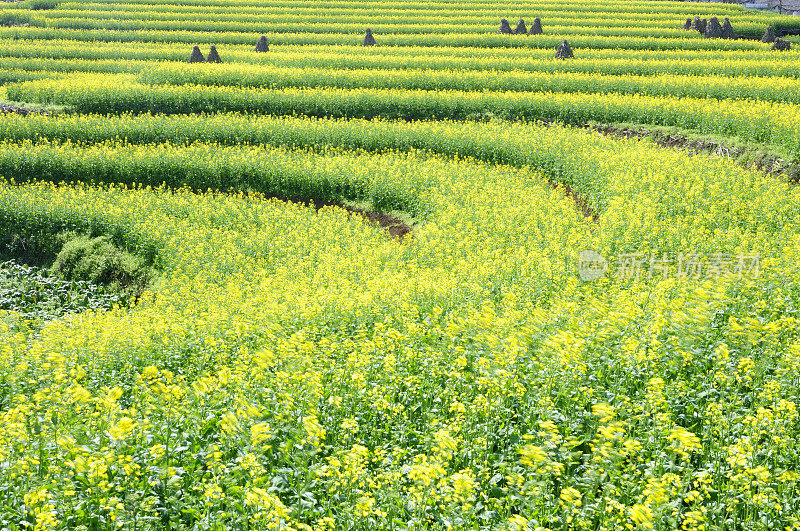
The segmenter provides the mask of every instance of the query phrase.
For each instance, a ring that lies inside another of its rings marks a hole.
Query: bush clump
[[[148,269],[140,258],[116,247],[108,236],[100,236],[93,238],[83,235],[67,235],[63,238],[66,240],[51,269],[53,274],[66,280],[77,281],[86,281],[128,294],[140,293],[146,285],[149,277]]]

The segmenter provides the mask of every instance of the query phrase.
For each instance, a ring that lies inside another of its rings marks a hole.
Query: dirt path
[[[578,211],[588,220],[596,223],[599,219],[599,214],[592,208],[590,203],[586,198],[579,194],[571,187],[565,184],[552,181],[547,181],[551,188],[558,190],[563,190],[566,196],[574,202]]]
[[[770,175],[784,175],[790,183],[797,184],[800,177],[800,163],[787,161],[765,148],[760,150],[755,146],[749,147],[728,145],[715,139],[689,138],[679,133],[673,133],[649,129],[645,126],[635,127],[622,127],[611,124],[586,124],[582,127],[588,130],[593,130],[605,135],[626,138],[648,138],[660,146],[687,151],[691,153],[706,153],[733,160],[745,168],[763,172]],[[742,157],[750,152],[747,161]]]
[[[413,229],[406,222],[399,218],[383,212],[369,210],[345,204],[314,199],[292,197],[290,198],[277,198],[279,199],[304,204],[317,210],[327,206],[334,206],[346,210],[352,215],[361,216],[369,222],[382,228],[386,229],[391,237],[401,241],[408,235],[413,236]]]

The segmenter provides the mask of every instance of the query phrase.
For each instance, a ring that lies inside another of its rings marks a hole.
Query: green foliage
[[[681,154],[565,128],[499,124],[342,122],[286,119],[286,142],[305,136],[309,142],[327,128],[330,141],[353,146],[359,128],[371,127],[373,146],[441,143],[440,149],[524,159],[526,147],[557,176],[560,161],[583,161],[585,170],[569,177],[598,183],[610,201],[596,225],[576,214],[571,199],[553,190],[533,171],[416,153],[411,160],[394,152],[353,159],[351,154],[328,152],[313,165],[382,171],[379,179],[427,198],[437,211],[402,245],[336,211],[317,212],[291,204],[229,194],[30,183],[0,186],[0,209],[35,210],[40,217],[129,219],[132,227],[157,239],[168,262],[165,283],[130,311],[99,312],[45,328],[40,337],[4,334],[11,347],[0,393],[12,420],[0,435],[25,444],[10,445],[6,460],[19,471],[44,447],[46,474],[19,475],[1,495],[0,522],[10,528],[33,511],[54,516],[56,529],[78,528],[102,517],[143,529],[260,529],[255,514],[289,523],[338,529],[444,528],[452,518],[460,529],[501,528],[516,515],[551,528],[573,529],[563,518],[567,501],[574,521],[624,526],[634,510],[651,509],[653,529],[673,530],[700,509],[712,531],[721,531],[728,516],[749,520],[762,509],[735,475],[758,471],[759,489],[772,489],[794,515],[797,479],[778,479],[798,465],[798,453],[787,436],[779,452],[748,454],[748,462],[736,462],[744,443],[769,428],[769,438],[797,432],[796,395],[796,285],[792,255],[796,256],[798,190],[712,158],[689,166]],[[574,276],[574,252],[592,238],[606,257],[653,242],[658,250],[754,248],[784,261],[763,267],[766,279],[600,281],[581,284]],[[262,119],[245,122],[257,130],[280,123]],[[768,515],[782,525],[791,521],[770,507]],[[767,415],[782,406],[786,423]],[[183,123],[184,132],[214,121]],[[703,495],[684,505],[692,489]],[[613,501],[626,512],[607,513]]]
[[[749,76],[797,78],[800,73],[800,60],[794,55],[777,57],[765,54],[763,48],[734,51],[706,49],[639,50],[632,58],[629,50],[584,48],[574,61],[553,61],[552,50],[548,48],[509,48],[499,52],[476,47],[446,48],[410,46],[361,50],[359,54],[342,53],[341,45],[285,45],[272,50],[270,54],[254,56],[251,45],[230,44],[225,47],[226,62],[311,69],[327,68],[333,71],[362,69],[395,70],[457,71],[462,74],[478,71],[495,70],[500,72],[575,72],[612,75],[653,76],[668,74],[692,76],[721,76],[732,77]],[[169,43],[155,42],[137,42],[135,46],[120,46],[117,42],[66,40],[54,37],[48,40],[10,40],[5,42],[0,64],[4,69],[49,72],[83,71],[90,72],[137,72],[153,67],[152,61],[186,63],[186,49]]]
[[[74,234],[84,234],[94,236],[109,235],[117,245],[133,251],[142,259],[147,267],[159,268],[160,264],[157,248],[152,241],[143,240],[132,228],[130,221],[120,222],[113,222],[102,216],[89,217],[76,215],[74,211],[57,207],[50,215],[45,215],[40,209],[14,202],[4,204],[0,210],[0,258],[41,267],[49,267],[53,262],[65,243],[65,235]]]
[[[531,92],[613,94],[637,94],[651,96],[673,96],[738,100],[742,99],[800,104],[800,91],[796,91],[797,81],[792,78],[773,78],[767,83],[757,77],[705,76],[702,84],[697,83],[697,76],[671,75],[665,72],[650,76],[622,74],[574,72],[464,71],[445,70],[431,71],[426,68],[401,70],[375,68],[336,70],[321,66],[317,68],[243,64],[222,64],[201,69],[189,68],[184,64],[167,63],[153,68],[144,69],[139,76],[139,82],[152,85],[200,85],[214,87],[238,87],[279,89],[297,87],[324,87],[348,89],[387,89],[476,92]]]
[[[795,105],[745,100],[739,101],[673,96],[648,96],[636,94],[517,92],[490,91],[476,92],[390,89],[335,89],[331,88],[241,89],[237,87],[188,85],[182,86],[161,85],[151,86],[131,82],[130,76],[98,79],[95,83],[89,75],[84,78],[34,81],[8,86],[8,94],[13,100],[70,105],[79,113],[151,113],[180,114],[226,112],[258,113],[278,115],[298,114],[323,117],[403,119],[408,120],[438,119],[461,120],[488,112],[507,120],[544,120],[579,125],[592,121],[608,123],[629,122],[669,126],[727,136],[739,136],[742,140],[780,145],[794,157],[800,156],[800,112]]]
[[[23,320],[43,322],[58,318],[64,315],[91,309],[107,309],[124,301],[121,294],[104,290],[95,283],[81,280],[65,280],[53,275],[46,269],[23,265],[12,261],[0,262],[0,310],[18,313]]]
[[[28,5],[29,9],[34,10],[47,10],[54,9],[60,4],[59,0],[29,0]]]
[[[273,148],[246,146],[223,146],[207,143],[195,142],[190,145],[132,145],[112,142],[83,147],[68,143],[24,143],[0,143],[0,174],[14,179],[18,182],[44,180],[56,182],[119,183],[157,187],[163,184],[174,188],[187,187],[199,191],[211,189],[230,191],[254,192],[275,197],[339,203],[343,201],[368,201],[377,209],[403,210],[415,216],[426,210],[417,197],[380,178],[378,173],[357,168],[358,156],[351,157],[354,166],[327,165],[327,157]],[[45,238],[50,231],[35,236]],[[60,230],[74,230],[71,226]],[[102,230],[93,234],[106,234]]]
[[[109,287],[116,290],[131,291],[141,291],[147,283],[149,274],[142,260],[134,255],[115,246],[108,236],[99,236],[94,238],[84,235],[69,234],[64,236],[65,242],[51,269],[52,274],[69,281],[81,281]]]
[[[22,12],[17,12],[5,11],[0,13],[0,26],[23,26],[27,25],[31,23],[31,19],[30,15]]]
[[[96,28],[96,22],[89,18],[60,18],[42,21],[49,27],[20,28],[18,37],[28,39],[64,39],[126,43],[135,42],[191,44],[201,42],[212,42],[218,45],[246,45],[252,47],[255,42],[251,23],[238,22],[233,25],[207,21],[185,24],[195,29],[168,31],[184,21],[109,21],[104,24],[107,28]],[[570,36],[569,41],[574,48],[591,47],[601,49],[659,50],[663,51],[682,50],[757,50],[765,48],[762,43],[746,40],[708,40],[688,39],[682,32],[674,36],[654,39],[643,36],[628,36],[624,34],[630,30],[618,30],[615,35],[587,35],[581,28]],[[429,33],[381,35],[380,46],[469,47],[500,50],[540,47],[555,50],[561,37],[552,35],[538,36],[533,39],[520,38],[511,40],[505,36],[483,33],[454,34]],[[286,31],[282,33],[268,33],[271,46],[309,45],[358,46],[363,36],[363,32],[347,34]],[[235,27],[238,31],[210,31],[224,26]],[[790,21],[797,25],[800,21]]]

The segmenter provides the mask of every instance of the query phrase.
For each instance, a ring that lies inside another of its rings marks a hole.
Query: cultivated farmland
[[[718,3],[588,0],[579,2],[274,0],[28,0],[2,3],[0,24],[0,295],[0,530],[227,529],[800,530],[800,336],[800,194],[796,185],[800,152],[800,19]],[[777,42],[761,42],[769,26]]]

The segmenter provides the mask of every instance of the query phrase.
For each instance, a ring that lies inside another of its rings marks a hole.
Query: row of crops
[[[519,48],[509,49],[398,47],[353,50],[339,46],[279,46],[266,55],[254,54],[252,45],[227,45],[223,49],[225,61],[243,67],[247,65],[290,66],[341,70],[366,69],[426,70],[560,72],[575,72],[617,75],[648,76],[666,74],[724,76],[797,77],[799,63],[796,54],[785,54],[778,60],[772,55],[762,53],[767,46],[755,44],[753,50],[726,51],[708,50],[637,51],[633,58],[629,50],[586,49],[573,61],[552,62],[552,51],[545,48]],[[102,72],[119,62],[119,67],[110,71],[141,71],[150,66],[139,61],[185,62],[188,56],[185,48],[163,43],[139,43],[132,47],[117,44],[66,40],[38,41],[8,39],[1,42],[0,57],[5,69],[41,70],[46,71],[73,70]]]
[[[679,28],[689,16],[728,16],[737,32],[759,37],[770,24],[781,34],[800,29],[800,20],[719,3],[615,1],[517,3],[393,0],[366,5],[348,0],[104,0],[52,2],[26,0],[0,9],[0,87],[8,113],[0,114],[0,258],[0,295],[0,530],[275,529],[737,530],[800,529],[800,425],[798,308],[800,304],[800,192],[785,176],[752,171],[727,158],[660,148],[648,141],[618,139],[583,129],[587,123],[658,128],[770,152],[790,163],[800,160],[800,56],[751,39],[707,39]],[[66,256],[107,267],[111,256],[140,275],[124,295],[95,282],[53,280],[20,263],[34,258],[55,275]],[[531,20],[542,16],[543,35],[498,35],[499,18]],[[413,229],[403,237],[394,237],[359,212],[388,217]],[[205,51],[214,44],[223,63],[187,63],[193,44]],[[575,59],[553,58],[563,38],[574,48]],[[359,46],[365,28],[373,28],[377,46]],[[261,34],[269,39],[269,52],[253,51]],[[593,282],[580,264],[595,259]]]
[[[55,28],[98,28],[124,30],[163,29],[168,31],[179,28],[166,25],[178,21],[182,30],[234,31],[253,26],[256,31],[270,31],[276,33],[359,33],[364,23],[371,24],[381,32],[398,34],[453,33],[480,33],[496,29],[498,15],[526,17],[542,16],[548,27],[565,28],[595,34],[637,35],[652,31],[651,37],[677,36],[684,19],[698,15],[735,16],[735,26],[755,30],[766,21],[775,22],[781,27],[798,28],[798,22],[755,11],[745,12],[737,6],[683,6],[662,11],[646,2],[631,6],[623,13],[612,3],[582,3],[545,6],[537,5],[493,3],[461,4],[456,8],[451,4],[417,6],[396,1],[385,6],[356,12],[345,4],[328,7],[322,4],[275,5],[269,12],[247,3],[229,5],[223,1],[202,6],[153,3],[88,3],[62,4],[51,10],[34,12],[31,16],[33,25]]]
[[[797,110],[796,105],[750,101],[721,101],[712,99],[656,97],[614,94],[562,94],[543,92],[471,92],[375,89],[244,89],[223,86],[171,85],[150,86],[115,78],[99,79],[89,82],[84,78],[28,81],[7,90],[14,100],[65,104],[83,113],[122,113],[127,112],[172,114],[214,112],[258,113],[279,115],[295,113],[320,117],[393,118],[424,119],[429,118],[463,120],[489,115],[509,119],[559,121],[579,125],[592,121],[618,123],[631,122],[675,127],[770,144],[795,158],[800,151]]]
[[[691,519],[721,526],[762,516],[789,523],[794,513],[756,495],[766,490],[785,502],[796,488],[794,446],[788,442],[794,426],[796,265],[797,189],[718,160],[687,167],[685,155],[565,130],[518,125],[408,124],[228,116],[187,121],[157,121],[35,118],[52,138],[73,129],[80,144],[3,145],[3,173],[84,180],[88,185],[3,184],[4,221],[29,230],[106,230],[131,249],[157,248],[164,278],[135,308],[86,314],[48,325],[30,339],[15,326],[4,333],[3,459],[12,488],[5,490],[6,523],[51,515],[58,524],[82,521],[71,509],[82,503],[86,515],[131,525],[150,516],[189,526],[237,522],[247,527],[287,524],[391,527],[393,519],[433,528],[443,518],[467,527],[531,520],[551,526],[603,521],[674,526]],[[638,252],[674,257],[688,248],[709,258],[721,250],[762,253],[761,277],[678,280],[671,271],[654,279],[612,279],[582,286],[575,277],[573,256],[586,245],[609,257]],[[251,191],[263,185],[235,177],[259,175],[268,183],[319,196],[381,201],[423,220],[411,241],[401,244],[338,210],[319,211],[251,196],[100,185],[132,179],[161,181],[172,188],[219,185]],[[544,183],[558,178],[591,199],[600,220],[586,221],[570,199]],[[295,148],[238,147],[255,130],[265,142]],[[781,450],[734,459],[757,440]],[[132,147],[104,141],[139,130]],[[157,135],[192,144],[170,148]],[[31,461],[36,444],[48,445],[46,453]],[[192,139],[216,129],[215,138]],[[25,415],[40,415],[30,428]],[[605,506],[619,504],[610,518]]]
[[[554,18],[545,20],[545,34],[531,37],[496,35],[494,16],[487,15],[487,27],[471,27],[462,20],[430,27],[430,21],[459,16],[477,21],[476,6],[466,6],[464,15],[432,5],[400,4],[396,7],[409,10],[404,27],[386,7],[377,7],[374,16],[356,15],[346,4],[286,6],[278,4],[267,13],[248,13],[255,7],[228,10],[222,19],[207,5],[144,3],[61,4],[54,9],[35,11],[49,24],[1,28],[8,33],[0,63],[10,99],[101,113],[145,112],[175,114],[202,112],[256,112],[274,114],[298,112],[314,116],[465,119],[481,115],[514,119],[560,121],[579,125],[587,121],[630,122],[676,127],[769,144],[788,159],[797,157],[794,105],[798,103],[796,53],[766,53],[770,45],[748,39],[730,40],[707,39],[679,28],[683,16],[702,11],[729,15],[738,31],[758,35],[768,23],[783,31],[792,30],[795,20],[732,6],[668,6],[663,16],[653,17],[653,5],[641,2],[623,14],[604,3],[584,5],[579,17],[571,6],[530,6],[531,10]],[[189,51],[176,43],[216,42],[225,64],[198,69],[185,64]],[[84,30],[48,25],[82,9],[92,13]],[[579,53],[575,61],[553,61],[553,49],[566,36]],[[163,20],[173,31],[130,26],[114,30],[104,29],[103,23],[156,22]],[[365,25],[373,26],[380,46],[368,50],[355,46]],[[257,30],[268,35],[273,49],[269,54],[252,53]],[[188,19],[201,23],[205,16],[215,24],[214,31],[192,31]],[[339,91],[346,94],[346,105],[337,105]],[[380,21],[385,19],[389,33],[381,34]],[[302,25],[310,17],[318,31]],[[9,12],[25,12],[25,2]]]
[[[569,35],[575,38],[606,37],[608,46],[632,43],[637,38],[655,40],[663,48],[678,47],[688,34],[680,27],[686,19],[696,16],[729,16],[737,33],[759,37],[770,23],[780,30],[800,30],[800,22],[768,12],[748,11],[730,4],[712,5],[633,3],[622,10],[614,2],[602,2],[551,4],[510,4],[499,2],[454,4],[450,2],[431,3],[405,2],[378,3],[368,7],[339,2],[270,3],[269,10],[246,1],[172,2],[74,2],[52,3],[53,9],[36,9],[40,4],[28,0],[4,9],[5,26],[28,26],[13,28],[18,37],[50,35],[74,35],[101,41],[135,35],[137,40],[173,41],[190,32],[211,32],[214,41],[232,43],[243,34],[264,33],[283,44],[355,44],[353,38],[369,26],[382,37],[385,45],[482,46],[535,46],[544,39],[513,39],[492,37],[500,18],[543,18],[547,34]]]

